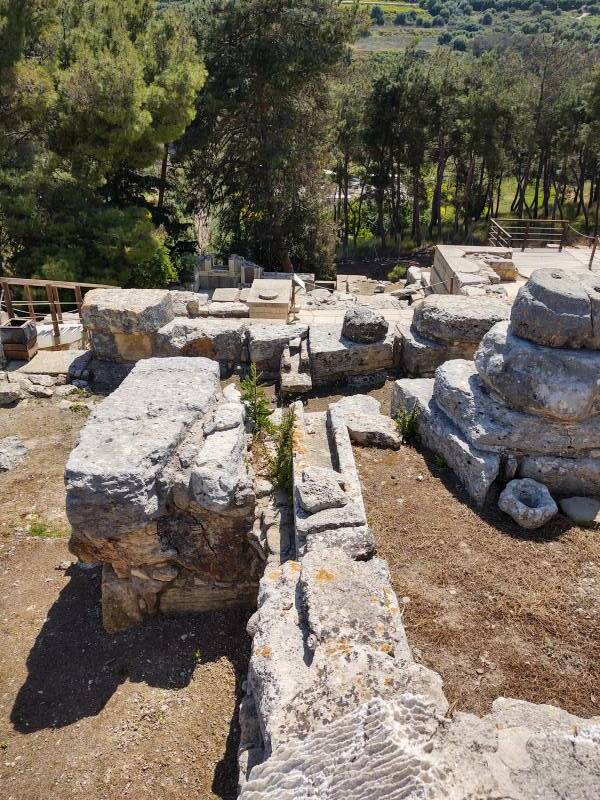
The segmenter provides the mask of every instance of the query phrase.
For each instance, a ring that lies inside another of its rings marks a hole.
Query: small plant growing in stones
[[[256,366],[253,362],[249,370],[248,376],[240,381],[241,395],[246,408],[249,420],[255,433],[265,432],[270,433],[274,433],[275,427],[270,419],[271,409],[264,388],[260,381],[260,376],[257,371]]]
[[[32,521],[29,527],[29,535],[41,538],[61,538],[66,536],[66,532],[59,528],[55,528],[47,522],[39,517],[35,517]]]
[[[393,268],[387,275],[388,280],[395,282],[405,278],[408,268],[406,265],[400,264],[396,264]]]
[[[403,443],[409,445],[415,445],[418,441],[419,436],[418,427],[418,422],[419,412],[416,402],[410,411],[401,410],[396,415],[395,420],[402,438]]]
[[[276,447],[274,456],[271,460],[270,467],[270,475],[272,483],[278,488],[282,489],[291,495],[293,484],[293,439],[294,413],[293,409],[288,408],[284,412],[281,424],[275,429],[274,438]]]

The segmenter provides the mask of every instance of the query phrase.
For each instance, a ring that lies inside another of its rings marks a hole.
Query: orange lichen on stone
[[[257,653],[258,655],[264,658],[270,658],[272,654],[271,648],[267,645],[265,645],[259,648],[258,647]]]
[[[336,578],[334,574],[324,569],[320,569],[316,572],[315,579],[320,582],[327,582],[332,581]]]

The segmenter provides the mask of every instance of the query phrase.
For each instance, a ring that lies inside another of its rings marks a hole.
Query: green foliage
[[[405,278],[408,269],[407,265],[401,264],[399,263],[394,266],[392,270],[388,273],[387,277],[389,281],[395,282]]]
[[[404,410],[400,410],[396,415],[395,420],[402,438],[403,443],[413,446],[418,443],[419,437],[419,411],[416,401],[412,409],[408,411]]]
[[[274,436],[276,448],[275,455],[271,460],[270,467],[270,474],[271,480],[276,487],[285,491],[291,495],[293,488],[293,440],[294,412],[292,408],[287,408],[283,413],[282,421],[275,431]]]
[[[206,75],[184,15],[175,9],[157,13],[153,0],[78,0],[22,2],[15,0],[0,0],[0,208],[4,209],[0,227],[0,254],[4,267],[19,275],[98,281],[127,285],[162,286],[177,278],[168,249],[173,243],[160,228],[171,230],[170,206],[157,206],[158,166],[166,144],[181,136],[194,115],[197,95]]]
[[[40,538],[62,538],[67,536],[67,532],[62,528],[56,527],[39,516],[35,516],[31,522],[29,528],[29,535]]]
[[[263,386],[260,381],[260,376],[257,372],[256,365],[251,363],[248,375],[240,381],[242,400],[246,407],[248,418],[251,423],[255,433],[267,432],[271,434],[274,430],[274,426],[270,418],[272,411]]]

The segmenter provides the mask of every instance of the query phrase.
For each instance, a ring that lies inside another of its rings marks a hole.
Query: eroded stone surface
[[[593,272],[567,272],[555,269],[535,270],[526,284],[520,289],[511,311],[511,326],[514,334],[542,345],[557,347],[600,349],[600,282]]]
[[[520,526],[527,529],[535,529],[540,527],[557,514],[558,508],[546,486],[532,479],[527,478],[511,480],[500,494],[498,502],[499,508],[511,517]]]
[[[391,370],[394,366],[394,354],[395,332],[389,329],[383,340],[370,344],[353,342],[342,335],[342,324],[331,325],[311,324],[309,334],[311,369],[313,385],[320,386],[344,380],[350,375],[368,374],[383,370]]]
[[[5,472],[10,470],[22,463],[27,453],[27,449],[18,437],[11,436],[0,439],[0,472]]]
[[[547,418],[514,410],[492,396],[479,377],[472,361],[454,360],[445,363],[436,370],[434,393],[436,402],[470,441],[479,448],[519,454],[534,454],[571,456],[587,454],[600,446],[600,416],[591,417],[568,426]]]
[[[600,352],[540,346],[513,334],[507,322],[502,322],[491,329],[482,340],[475,355],[475,365],[482,380],[492,389],[502,396],[507,404],[515,409],[543,415],[566,422],[578,421],[598,412],[598,401],[600,397]]]
[[[302,471],[301,481],[295,486],[299,502],[304,511],[308,514],[313,514],[326,509],[340,508],[348,502],[348,497],[341,486],[341,476],[333,470],[316,467],[308,467]]]
[[[395,382],[393,390],[391,412],[394,417],[399,411],[412,412],[415,407],[418,415],[418,427],[421,440],[426,446],[443,457],[459,478],[477,505],[482,506],[488,497],[493,494],[495,483],[501,474],[501,459],[499,454],[479,449],[472,444],[437,405],[434,399],[434,381],[430,379],[403,379]]]
[[[220,363],[222,370],[226,375],[236,365],[247,359],[243,357],[246,338],[246,323],[242,320],[228,319],[218,320],[177,318],[157,331],[156,340],[156,356],[199,356],[215,360]]]
[[[384,339],[388,330],[388,323],[383,316],[367,306],[357,305],[351,307],[345,312],[342,330],[342,335],[353,342],[362,343],[375,343]]]
[[[430,296],[416,306],[412,325],[422,336],[442,342],[465,342],[478,343],[481,339],[496,323],[509,319],[510,307],[505,303],[490,297],[472,298],[456,295],[445,295],[435,294]]]

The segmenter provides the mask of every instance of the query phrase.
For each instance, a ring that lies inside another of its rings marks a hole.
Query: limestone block
[[[21,388],[19,384],[6,381],[0,381],[0,407],[11,405],[21,400],[25,397],[25,393]]]
[[[470,298],[458,295],[431,295],[416,306],[412,325],[421,336],[441,342],[463,342],[478,343],[481,339],[496,323],[509,319],[510,308],[505,302],[491,298]]]
[[[80,378],[83,372],[87,370],[92,356],[91,351],[79,350],[64,350],[60,351],[40,350],[31,361],[27,362],[18,369],[18,373],[29,376],[33,374],[52,376],[67,376],[71,378]]]
[[[156,356],[201,356],[215,360],[228,369],[244,361],[244,345],[246,337],[246,324],[243,320],[191,319],[176,318],[159,330],[156,336]]]
[[[585,497],[576,496],[561,499],[559,505],[562,512],[577,524],[586,527],[596,527],[600,521],[600,499],[593,497]]]
[[[511,480],[499,496],[498,505],[500,509],[513,518],[518,525],[526,529],[536,529],[542,526],[557,514],[558,508],[546,486],[532,479],[526,478]]]
[[[487,450],[505,451],[515,454],[536,454],[570,456],[579,455],[590,455],[589,451],[600,448],[600,417],[596,416],[568,425],[537,415],[514,410],[492,396],[478,375],[473,362],[462,360],[453,360],[445,363],[436,370],[434,394],[436,403],[476,447]]]
[[[301,480],[295,487],[300,505],[307,514],[314,514],[325,509],[340,508],[348,502],[348,498],[340,484],[340,474],[326,468],[308,467],[302,471]]]
[[[347,426],[350,438],[353,443],[358,445],[397,449],[401,446],[401,439],[394,421],[389,417],[379,413],[380,403],[369,395],[352,395],[332,404],[332,409],[341,413]]]
[[[257,371],[266,376],[279,376],[281,360],[284,350],[290,341],[299,337],[306,337],[308,330],[308,325],[299,323],[288,324],[269,324],[251,323],[248,328],[249,357],[250,361],[256,364]]]
[[[343,550],[348,556],[354,559],[363,560],[370,558],[376,549],[373,533],[367,524],[349,527],[343,526],[335,528],[328,528],[315,532],[311,532],[310,536],[305,537],[299,536],[297,542],[299,549],[302,554],[319,549],[335,548]]]
[[[349,308],[345,313],[343,322],[342,335],[353,342],[364,343],[373,343],[383,340],[388,330],[388,323],[382,315],[363,305],[356,305]]]
[[[400,410],[411,412],[416,407],[418,418],[419,437],[425,446],[442,456],[463,484],[476,504],[481,507],[495,491],[495,483],[501,472],[501,458],[499,454],[482,450],[473,445],[437,405],[433,398],[434,381],[430,379],[403,379],[395,382],[392,394],[391,413],[394,417]]]
[[[27,449],[18,437],[13,436],[0,439],[0,473],[8,471],[14,468],[23,462],[27,453]]]
[[[93,388],[94,392],[101,394],[108,394],[118,388],[134,367],[134,363],[119,363],[93,358],[89,363],[90,384]]]
[[[555,269],[535,270],[526,284],[520,289],[511,311],[511,325],[513,333],[541,345],[556,347],[600,349],[600,282],[593,272],[567,272]]]
[[[236,319],[247,318],[250,316],[249,307],[246,303],[240,302],[210,302],[206,304],[198,306],[197,310],[194,316],[203,317]]]
[[[94,289],[86,294],[81,310],[81,318],[84,328],[89,334],[92,351],[96,357],[104,360],[122,362],[133,362],[153,355],[154,335],[158,329],[173,319],[174,314],[171,294],[166,290],[142,289],[115,289]]]
[[[368,374],[382,370],[391,370],[394,366],[394,348],[395,332],[390,329],[382,341],[370,344],[355,343],[341,335],[341,324],[329,325],[311,324],[309,334],[309,346],[311,357],[311,372],[314,386],[331,384],[344,379],[350,375]]]
[[[398,365],[403,373],[411,377],[433,377],[435,371],[441,364],[450,359],[459,358],[472,358],[477,345],[471,342],[448,342],[444,343],[424,337],[413,328],[410,323],[400,322],[397,327],[398,331]]]
[[[593,351],[548,347],[537,345],[513,334],[508,323],[504,322],[497,325],[483,338],[475,355],[475,365],[482,380],[503,398],[509,406],[515,409],[545,416],[566,422],[576,422],[598,412],[600,395],[600,354]]]
[[[526,456],[521,460],[518,472],[519,476],[532,478],[546,485],[554,496],[566,496],[575,494],[600,495],[600,458],[595,457],[565,458],[549,456]]]
[[[206,359],[150,359],[139,362],[117,390],[96,408],[80,434],[79,440],[66,465],[67,514],[73,529],[74,541],[82,533],[98,537],[113,537],[139,527],[163,514],[165,499],[160,488],[160,475],[170,456],[183,437],[187,429],[220,395],[217,364]]]

